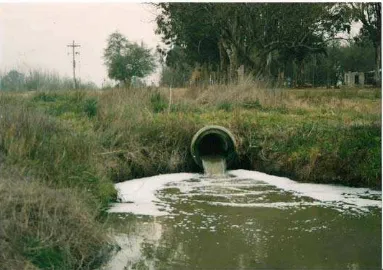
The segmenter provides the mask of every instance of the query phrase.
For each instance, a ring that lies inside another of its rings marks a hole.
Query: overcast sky
[[[67,45],[74,40],[81,45],[78,61],[77,72],[83,81],[91,80],[100,86],[107,75],[102,57],[107,38],[111,33],[117,30],[126,36],[130,41],[143,42],[154,51],[156,46],[160,41],[159,37],[154,34],[155,26],[155,9],[147,4],[139,3],[47,3],[40,4],[34,3],[0,3],[0,71],[8,70],[15,68],[24,72],[36,68],[52,71],[56,71],[65,76],[72,76],[72,67],[70,51]],[[159,74],[151,76],[150,80],[156,80]]]

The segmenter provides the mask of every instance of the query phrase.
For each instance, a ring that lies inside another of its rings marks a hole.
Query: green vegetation
[[[41,93],[25,98],[20,94],[1,94],[0,99],[0,157],[2,165],[0,169],[0,202],[2,206],[0,212],[0,222],[2,226],[0,233],[0,243],[2,250],[0,257],[0,269],[32,269],[36,268],[47,269],[93,269],[105,259],[111,244],[100,222],[102,211],[115,196],[115,190],[102,165],[102,160],[94,154],[98,147],[94,135],[86,125],[96,112],[96,99],[75,91],[58,94]],[[22,173],[19,177],[16,169]]]
[[[194,68],[200,84],[206,84],[212,80],[216,82],[235,82],[242,76],[237,73],[239,67],[243,65],[245,74],[255,75],[276,85],[295,86],[304,87],[308,85],[319,86],[336,86],[343,81],[344,71],[375,71],[370,74],[369,84],[380,84],[381,40],[381,3],[375,3],[213,3],[160,3],[155,5],[158,9],[156,33],[160,34],[164,43],[170,46],[157,49],[163,56],[163,62],[167,65],[163,70],[161,82],[165,85],[184,87],[193,76],[189,76]],[[353,21],[361,24],[360,33],[355,37],[349,36]]]
[[[246,84],[184,89],[173,89],[172,102],[169,106],[169,89],[115,89],[102,92],[91,91],[39,92],[32,94],[14,93],[1,93],[0,98],[0,158],[2,162],[0,181],[1,205],[0,222],[7,225],[0,230],[0,244],[5,250],[0,257],[0,269],[11,269],[27,267],[63,269],[81,268],[89,269],[102,262],[112,245],[102,228],[102,211],[115,197],[113,182],[163,173],[201,170],[194,163],[189,151],[190,142],[195,132],[205,125],[217,124],[229,128],[237,138],[238,159],[232,167],[257,170],[278,175],[288,176],[299,181],[322,183],[330,183],[377,188],[381,188],[381,98],[379,89],[345,89],[337,90],[315,89],[306,90],[266,89],[253,82]]]
[[[165,104],[168,94],[166,88],[156,92],[127,92],[123,90],[104,93],[100,99],[100,113],[97,120],[97,131],[105,148],[105,158],[114,160],[111,177],[116,181],[168,172],[188,171],[197,169],[193,163],[188,150],[192,135],[200,128],[206,125],[215,124],[226,126],[238,137],[238,162],[235,167],[253,169],[275,174],[288,176],[300,181],[332,183],[380,188],[381,171],[380,98],[374,90],[345,89],[341,90],[271,90],[260,89],[250,85],[238,86],[217,86],[206,89],[187,89],[184,94],[173,100],[170,111],[165,109],[170,105]],[[173,90],[176,98],[178,89]],[[195,90],[199,94],[194,98]],[[116,104],[112,109],[110,104]]]
[[[114,191],[111,183],[133,178],[163,173],[196,170],[188,150],[192,135],[204,125],[216,124],[228,127],[238,138],[238,162],[235,166],[288,176],[300,181],[329,182],[358,186],[380,187],[380,118],[380,91],[372,89],[312,90],[267,90],[252,84],[230,86],[216,86],[203,89],[174,89],[172,105],[168,104],[168,90],[116,89],[105,92],[80,92],[52,93],[42,92],[19,100],[10,95],[2,95],[1,115],[5,116],[1,122],[1,147],[9,164],[22,165],[25,171],[60,187],[84,187],[105,204],[113,198]]]
[[[114,32],[109,37],[107,43],[107,48],[104,49],[104,55],[105,65],[107,66],[109,79],[110,78],[118,81],[126,87],[130,87],[132,84],[138,84],[133,79],[143,78],[151,73],[155,67],[155,60],[150,50],[145,47],[143,41],[140,45],[128,41],[127,38],[118,32]]]
[[[73,88],[73,79],[66,77],[60,77],[57,73],[38,70],[31,70],[26,74],[20,72],[14,69],[7,72],[0,72],[0,91],[34,91],[38,90],[43,91],[48,91],[67,90]],[[79,89],[96,89],[97,87],[94,83],[90,82],[81,82],[81,81],[77,83]]]

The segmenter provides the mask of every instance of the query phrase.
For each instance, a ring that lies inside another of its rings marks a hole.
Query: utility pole
[[[72,59],[73,67],[73,76],[74,84],[74,88],[77,89],[77,84],[75,71],[76,67],[76,63],[75,58],[76,54],[80,55],[80,52],[76,52],[75,48],[78,47],[82,47],[78,44],[75,44],[75,43],[74,39],[72,44],[68,44],[67,47],[71,47],[72,48],[72,52],[73,60]]]

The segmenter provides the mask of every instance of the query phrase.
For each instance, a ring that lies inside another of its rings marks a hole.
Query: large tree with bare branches
[[[286,62],[293,62],[297,64],[299,71],[303,70],[304,61],[309,55],[325,53],[329,41],[335,38],[340,31],[349,30],[350,24],[345,15],[346,9],[342,9],[335,3],[199,3],[162,3],[157,5],[161,12],[157,19],[157,33],[162,35],[163,41],[167,44],[174,44],[180,46],[190,58],[192,64],[197,61],[201,64],[208,62],[215,64],[222,74],[231,79],[235,78],[237,68],[241,65],[245,65],[246,69],[264,77],[271,76],[270,67],[273,61],[278,63],[282,72]],[[302,84],[301,72],[298,72],[298,81]]]
[[[381,68],[381,3],[377,2],[375,3],[350,3],[353,19],[362,23],[360,34],[357,38],[357,40],[361,40],[366,39],[370,40],[373,44],[375,49],[375,76],[377,85],[381,86],[381,73],[379,72]]]

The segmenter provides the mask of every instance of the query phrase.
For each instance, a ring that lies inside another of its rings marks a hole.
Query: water
[[[223,157],[219,156],[205,156],[201,157],[205,175],[209,177],[221,177],[225,175],[226,169],[226,161]]]
[[[251,171],[237,170],[228,172],[226,177],[209,178],[202,175],[188,173],[164,175],[124,182],[116,185],[122,203],[115,204],[110,210],[110,229],[121,248],[103,269],[264,269],[381,269],[381,192],[368,189],[314,184],[302,184],[288,179]]]

